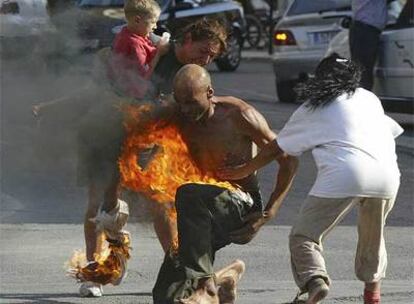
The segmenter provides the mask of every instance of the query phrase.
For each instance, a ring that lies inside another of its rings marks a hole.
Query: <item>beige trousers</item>
[[[393,206],[395,199],[355,197],[341,198],[322,198],[309,195],[301,208],[296,222],[292,228],[290,236],[290,246],[292,270],[296,283],[302,291],[306,291],[306,284],[314,277],[322,277],[330,285],[330,280],[326,270],[325,262],[322,254],[323,250],[322,242],[326,236],[343,218],[354,206],[358,206],[358,241],[355,262],[355,272],[358,279],[364,282],[375,282],[385,277],[387,262],[387,256],[383,234],[386,218]]]

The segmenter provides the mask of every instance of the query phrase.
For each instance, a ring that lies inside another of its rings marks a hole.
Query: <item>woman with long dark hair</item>
[[[385,221],[393,205],[399,186],[400,173],[398,169],[394,138],[401,134],[403,130],[395,121],[385,115],[380,100],[371,92],[359,87],[362,72],[358,66],[349,60],[333,55],[321,61],[315,72],[315,76],[297,87],[298,98],[304,102],[295,112],[279,134],[276,140],[270,143],[251,161],[237,168],[229,168],[222,170],[220,174],[222,178],[239,179],[254,171],[284,154],[298,156],[307,150],[312,152],[318,171],[316,180],[302,207],[290,234],[290,246],[292,269],[295,280],[302,293],[308,293],[307,304],[317,303],[326,297],[329,291],[330,280],[325,265],[322,243],[327,234],[354,206],[358,206],[358,242],[355,263],[355,270],[357,278],[365,283],[364,304],[380,304],[380,280],[385,277],[387,258],[383,235]],[[275,216],[278,210],[266,210],[261,221],[265,221]],[[257,232],[254,222],[250,231]]]

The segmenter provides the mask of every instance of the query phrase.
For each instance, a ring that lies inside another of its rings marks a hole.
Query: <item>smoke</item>
[[[10,26],[1,28],[1,166],[1,222],[81,222],[86,205],[86,190],[76,185],[77,135],[80,123],[91,108],[99,106],[99,93],[106,89],[105,83],[96,80],[100,73],[95,54],[84,50],[84,37],[79,37],[79,27],[84,17],[74,8],[58,10],[51,15],[46,10],[46,2],[25,0],[20,7],[20,14],[1,15],[2,25],[8,22]],[[37,7],[33,12],[37,18],[28,16],[26,8],[31,5]],[[31,28],[35,19],[40,26]],[[19,210],[24,209],[25,213],[13,212]],[[32,114],[35,108],[37,116]],[[38,7],[43,4],[43,9]]]

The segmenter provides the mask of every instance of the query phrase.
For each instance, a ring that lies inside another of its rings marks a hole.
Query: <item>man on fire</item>
[[[285,155],[278,158],[279,171],[275,188],[263,211],[262,200],[256,175],[252,174],[242,180],[232,181],[232,189],[209,184],[195,183],[186,183],[178,187],[175,198],[175,206],[177,214],[177,226],[170,229],[178,229],[178,250],[171,250],[167,252],[152,293],[155,304],[184,303],[223,303],[223,292],[230,296],[230,303],[235,301],[235,286],[244,268],[241,263],[228,266],[233,269],[233,275],[228,276],[225,288],[221,288],[221,276],[214,273],[213,266],[216,251],[231,243],[244,244],[253,239],[260,227],[276,214],[293,180],[297,166],[297,158]],[[215,96],[208,71],[198,65],[188,64],[179,70],[174,79],[174,102],[158,110],[155,120],[170,123],[177,126],[195,164],[204,172],[214,173],[227,166],[234,166],[252,158],[255,144],[260,148],[276,138],[262,115],[246,102],[231,96]]]

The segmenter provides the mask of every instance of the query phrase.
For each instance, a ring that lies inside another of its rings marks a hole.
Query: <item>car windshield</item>
[[[288,16],[295,15],[314,13],[318,13],[330,11],[344,11],[351,10],[351,0],[315,0],[311,1],[307,0],[295,0],[289,8],[289,10],[287,13]]]
[[[101,7],[110,6],[117,6],[122,7],[124,3],[124,0],[78,0],[78,6],[82,7],[85,6],[97,6]]]

